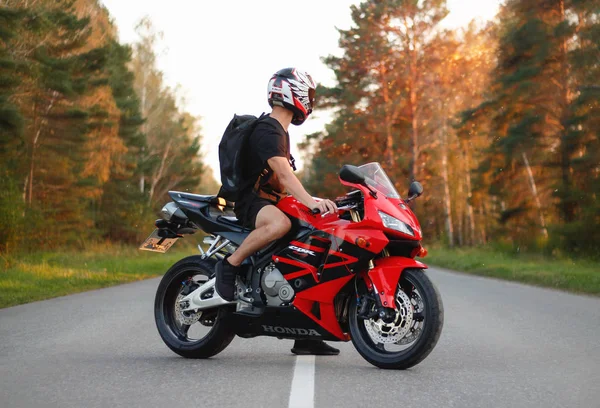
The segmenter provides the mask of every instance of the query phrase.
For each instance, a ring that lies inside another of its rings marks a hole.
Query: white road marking
[[[291,388],[289,402],[289,408],[314,408],[314,387],[315,365],[315,355],[310,355],[308,356],[296,356],[294,373]]]

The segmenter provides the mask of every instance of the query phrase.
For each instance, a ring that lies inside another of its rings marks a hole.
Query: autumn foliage
[[[374,161],[380,161],[403,194],[412,178],[421,181],[427,191],[416,207],[427,239],[440,239],[451,245],[475,245],[490,242],[505,242],[518,249],[557,250],[595,254],[598,250],[600,217],[600,59],[600,4],[599,0],[579,1],[542,1],[508,0],[494,21],[484,26],[473,23],[467,28],[453,31],[441,28],[440,22],[446,13],[445,0],[385,0],[363,2],[351,8],[353,26],[340,32],[339,44],[344,54],[324,58],[324,62],[336,73],[337,85],[331,88],[319,88],[319,106],[334,109],[334,118],[323,133],[309,135],[303,146],[312,157],[305,175],[311,192],[325,196],[341,194],[344,190],[334,178],[323,180],[322,175],[335,173],[343,163],[359,164]]]

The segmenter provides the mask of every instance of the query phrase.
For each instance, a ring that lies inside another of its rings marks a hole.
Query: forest
[[[509,250],[597,257],[600,233],[600,0],[507,0],[494,20],[451,31],[440,24],[448,12],[445,0],[367,0],[351,8],[352,26],[338,31],[341,54],[324,56],[322,60],[335,74],[335,86],[318,86],[318,110],[331,109],[334,118],[323,131],[307,136],[301,146],[306,158],[302,177],[311,195],[333,197],[344,192],[336,177],[341,165],[381,162],[403,196],[411,180],[419,180],[426,191],[414,206],[428,240],[454,247],[493,244]],[[146,18],[137,25],[139,40],[131,46],[120,44],[109,13],[98,0],[8,0],[0,3],[0,252],[66,247],[83,249],[91,242],[137,243],[149,231],[144,226],[154,219],[169,190],[216,191],[215,182],[201,155],[202,133],[198,118],[186,111],[175,90],[167,86],[157,65],[156,42],[160,35]]]
[[[327,55],[322,61],[335,72],[336,86],[318,89],[318,106],[334,109],[334,120],[321,132],[307,136],[302,146],[310,158],[304,174],[309,190],[317,195],[342,195],[343,189],[336,179],[336,172],[343,163],[360,164],[378,160],[404,196],[412,179],[420,181],[426,189],[415,208],[428,239],[439,240],[450,247],[492,244],[511,252],[597,256],[600,239],[600,26],[600,0],[506,0],[495,19],[485,25],[472,23],[464,29],[450,31],[439,25],[448,12],[445,0],[373,0],[351,7],[353,26],[339,31],[342,56]]]
[[[199,119],[186,111],[178,99],[176,91],[166,86],[161,73],[156,67],[155,42],[160,35],[146,18],[137,25],[139,41],[131,47],[118,43],[116,30],[106,9],[96,0],[11,0],[0,3],[0,253],[18,250],[49,249],[61,247],[84,248],[91,242],[112,242],[135,243],[149,231],[139,226],[150,224],[166,199],[166,192],[173,189],[198,189],[206,182],[214,184],[212,176],[203,163]]]

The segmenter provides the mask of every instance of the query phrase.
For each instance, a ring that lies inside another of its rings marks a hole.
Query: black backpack
[[[219,144],[219,156],[222,188],[221,187],[218,195],[229,201],[238,201],[241,197],[241,193],[256,182],[256,180],[250,180],[244,177],[243,165],[245,160],[246,146],[248,139],[258,123],[265,115],[264,113],[258,118],[252,115],[235,115],[228,125]]]

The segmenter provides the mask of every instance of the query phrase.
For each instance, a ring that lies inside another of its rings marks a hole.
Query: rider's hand
[[[332,201],[327,199],[324,199],[320,201],[315,203],[317,205],[315,205],[310,209],[319,209],[320,213],[323,214],[327,212],[336,213],[337,213],[337,208],[336,204]]]

